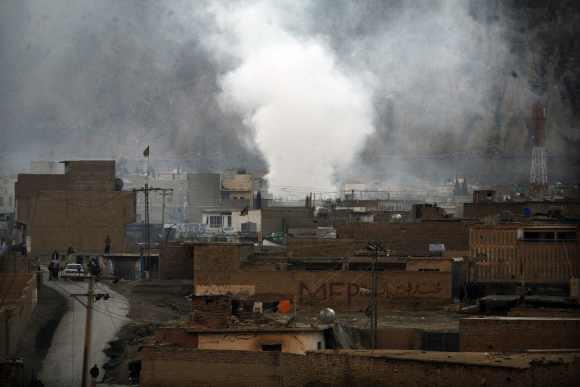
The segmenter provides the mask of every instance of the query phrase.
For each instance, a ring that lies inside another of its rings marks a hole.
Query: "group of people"
[[[11,251],[17,253],[18,253],[23,256],[26,257],[28,253],[27,249],[26,242],[17,243],[13,240],[11,244],[9,244],[9,241],[4,238],[0,238],[0,253],[3,253],[7,251]]]
[[[59,280],[59,274],[63,266],[61,261],[64,259],[64,266],[67,263],[73,263],[72,258],[75,252],[75,251],[71,245],[67,250],[66,254],[66,258],[61,257],[61,256],[57,250],[53,251],[48,267],[49,271],[49,280]],[[94,276],[99,276],[101,273],[101,269],[98,258],[92,257],[87,264],[86,268],[89,273]],[[107,235],[105,240],[104,255],[107,256],[111,254],[111,239],[109,235]],[[83,256],[77,255],[74,263],[76,263],[84,266],[84,260]]]
[[[54,250],[51,256],[48,268],[49,272],[49,280],[58,280],[60,271],[63,268],[61,256],[57,250]],[[91,257],[87,263],[86,268],[89,273],[94,276],[99,276],[101,273],[101,268],[97,257]],[[65,267],[67,263],[72,263],[72,257],[74,253],[74,249],[70,246],[67,251],[66,257],[64,265]],[[76,263],[84,266],[84,257],[77,255],[74,263]]]

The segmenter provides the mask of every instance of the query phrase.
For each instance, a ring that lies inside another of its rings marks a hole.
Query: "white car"
[[[80,279],[84,278],[85,274],[83,266],[81,264],[71,263],[72,264],[67,264],[64,269],[61,273],[61,278],[68,279]]]

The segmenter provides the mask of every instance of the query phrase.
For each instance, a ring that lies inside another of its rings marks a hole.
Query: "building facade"
[[[124,250],[125,225],[135,222],[136,197],[134,192],[124,192],[116,190],[115,161],[66,161],[64,174],[19,174],[15,187],[18,222],[25,224],[32,254],[49,254],[54,250],[63,251],[71,247],[78,252],[103,253],[107,235],[111,241],[111,246],[114,251]]]
[[[494,282],[547,283],[568,284],[571,277],[578,277],[580,265],[578,242],[578,226],[572,225],[538,225],[513,223],[498,225],[475,225],[470,230],[470,254],[472,262],[470,266],[470,277],[473,282]]]

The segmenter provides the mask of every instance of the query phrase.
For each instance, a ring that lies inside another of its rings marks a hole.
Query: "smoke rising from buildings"
[[[293,191],[334,189],[340,182],[361,179],[404,184],[440,180],[458,174],[485,182],[525,180],[529,169],[529,119],[531,102],[543,100],[548,108],[546,145],[550,154],[560,157],[549,161],[550,172],[573,176],[579,169],[574,147],[580,137],[580,81],[573,42],[578,23],[566,4],[552,10],[497,1],[439,0],[424,2],[397,0],[336,1],[332,0],[273,1],[251,0],[227,2],[174,0],[76,1],[9,0],[0,3],[0,118],[2,166],[24,167],[29,159],[110,158],[138,159],[147,144],[152,144],[152,159],[190,160],[183,165],[194,170],[215,171],[226,168],[269,169],[272,188],[280,193],[286,185]]]
[[[286,187],[325,190],[334,189],[334,170],[342,170],[347,167],[372,130],[371,93],[355,74],[347,74],[338,65],[334,54],[321,37],[304,35],[291,29],[305,20],[304,5],[297,2],[275,2],[258,1],[237,3],[234,7],[211,7],[217,23],[215,38],[210,40],[218,49],[218,53],[232,58],[240,63],[222,76],[222,106],[243,115],[245,124],[255,130],[257,144],[262,149],[270,168],[269,181],[274,192],[280,192]]]
[[[237,116],[224,113],[218,106],[215,96],[218,91],[216,66],[203,46],[203,21],[196,16],[196,10],[189,1],[144,1],[90,0],[68,1],[11,0],[0,3],[1,53],[2,63],[0,101],[3,151],[15,168],[24,169],[30,159],[116,158],[139,159],[144,148],[151,143],[151,159],[189,159],[185,167],[202,171],[242,167],[265,170],[265,164],[249,132]]]

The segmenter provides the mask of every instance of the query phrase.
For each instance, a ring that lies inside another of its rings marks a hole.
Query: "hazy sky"
[[[267,170],[274,191],[287,186],[304,191],[334,189],[339,181],[360,178],[406,183],[458,174],[496,174],[492,163],[481,161],[490,155],[528,155],[530,103],[539,99],[549,107],[548,146],[567,172],[574,161],[573,146],[580,136],[566,87],[579,79],[542,65],[549,56],[535,40],[542,37],[529,29],[526,13],[499,1],[445,0],[424,1],[384,0],[347,1],[343,0],[209,1],[169,0],[5,0],[0,3],[0,163],[22,169],[30,159],[113,158],[139,159],[143,148],[152,143],[152,159],[189,159],[188,168],[201,171],[238,167]],[[510,171],[519,179],[526,178],[528,161],[520,159]],[[537,88],[536,73],[540,73],[545,86]]]

